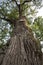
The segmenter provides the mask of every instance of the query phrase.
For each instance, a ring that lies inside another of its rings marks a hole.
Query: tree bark
[[[34,37],[32,33],[32,30],[25,25],[24,26],[23,22],[18,22],[14,28],[14,34],[11,39],[10,41],[10,45],[7,51],[5,56],[1,65],[42,65],[42,60],[41,53],[40,46],[36,45],[38,44],[36,40],[35,41]]]

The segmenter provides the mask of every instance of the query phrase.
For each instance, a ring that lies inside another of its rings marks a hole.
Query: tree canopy
[[[32,15],[32,12],[36,9],[32,10],[30,7],[32,6],[36,6],[34,5],[39,6],[41,6],[38,4],[41,4],[42,0],[37,0],[39,1],[35,0],[7,0],[6,2],[2,1],[4,2],[1,2],[0,7],[0,19],[7,20],[5,21],[9,21],[11,22],[9,23],[13,23],[10,21],[14,20],[15,20],[19,18],[19,16],[23,16],[22,15],[26,16],[26,14],[30,14],[29,11],[28,13],[29,7]]]
[[[0,20],[1,18],[0,23],[0,31],[1,29],[0,34],[0,40],[4,40],[5,36],[6,38],[7,32],[9,33],[10,31],[9,30],[11,29],[8,30],[7,25],[13,24],[15,23],[18,18],[19,20],[19,15],[22,16],[26,16],[26,17],[29,22],[29,20],[33,18],[31,16],[35,16],[37,12],[36,9],[36,8],[41,6],[41,4],[42,0],[37,0],[39,1],[35,0],[5,0],[7,1],[2,1],[0,4]],[[8,21],[6,22],[4,24],[4,21]],[[20,8],[21,12],[19,10]],[[29,18],[30,15],[30,19]],[[2,21],[3,21],[3,22],[2,23]],[[9,24],[9,23],[10,23],[11,24]],[[2,42],[1,41],[1,43],[2,43]]]

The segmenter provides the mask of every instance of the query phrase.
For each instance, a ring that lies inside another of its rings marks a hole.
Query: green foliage
[[[8,2],[2,2],[2,4],[0,6],[0,16],[5,16],[6,17],[11,19],[16,18],[17,20],[18,14],[18,9],[16,5],[14,4],[16,3],[11,2],[11,4],[8,0]],[[0,18],[1,18],[2,17],[0,17]]]
[[[33,0],[33,2],[36,6],[40,8],[40,6],[42,2],[42,0]]]
[[[22,6],[23,10],[23,14],[26,16],[30,16],[29,15],[33,16],[37,13],[36,8],[35,6],[34,8],[34,5],[30,3],[28,4],[24,4],[23,8]]]
[[[19,11],[18,7],[15,2],[16,1],[12,0],[10,3],[10,0],[8,0],[5,2],[3,1],[0,6],[0,16],[1,16],[5,17],[4,16],[7,18],[14,19],[18,19],[19,15]],[[22,15],[25,15],[26,16],[31,14],[32,16],[34,12],[35,14],[35,10],[36,9],[32,10],[31,6],[34,8],[33,6],[34,6],[36,5],[32,4],[37,2],[38,5],[40,5],[38,3],[41,3],[41,0],[37,0],[39,1],[35,0],[32,0],[34,1],[30,0],[30,2],[26,2],[25,4],[21,5]],[[18,1],[16,2],[22,4],[25,0],[16,0]],[[30,12],[27,11],[30,9]],[[29,1],[27,0],[25,1]],[[33,3],[31,3],[31,2],[32,2]],[[0,18],[1,18],[2,17],[0,17]]]
[[[43,18],[41,17],[39,17],[35,19],[33,25],[32,24],[32,29],[35,33],[37,38],[41,41],[43,41]]]
[[[6,44],[9,39],[10,39],[10,35],[12,31],[12,26],[7,22],[3,20],[0,20],[0,45]]]

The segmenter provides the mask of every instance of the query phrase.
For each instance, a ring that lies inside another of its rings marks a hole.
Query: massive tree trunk
[[[42,65],[43,65],[43,52],[42,54]]]
[[[41,53],[40,46],[38,46],[38,44],[36,40],[35,41],[34,37],[32,33],[32,30],[25,25],[23,21],[21,22],[19,21],[14,28],[14,34],[11,39],[10,41],[10,45],[7,51],[5,56],[1,65],[42,65],[42,60]]]

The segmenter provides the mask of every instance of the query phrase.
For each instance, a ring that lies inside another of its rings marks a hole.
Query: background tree
[[[43,19],[40,15],[39,17],[35,19],[33,23],[32,28],[35,33],[37,38],[41,41],[43,41]]]
[[[34,33],[35,33],[35,37],[40,41],[42,47],[43,49],[43,44],[41,42],[43,42],[43,19],[40,15],[39,17],[35,19],[31,27]]]

